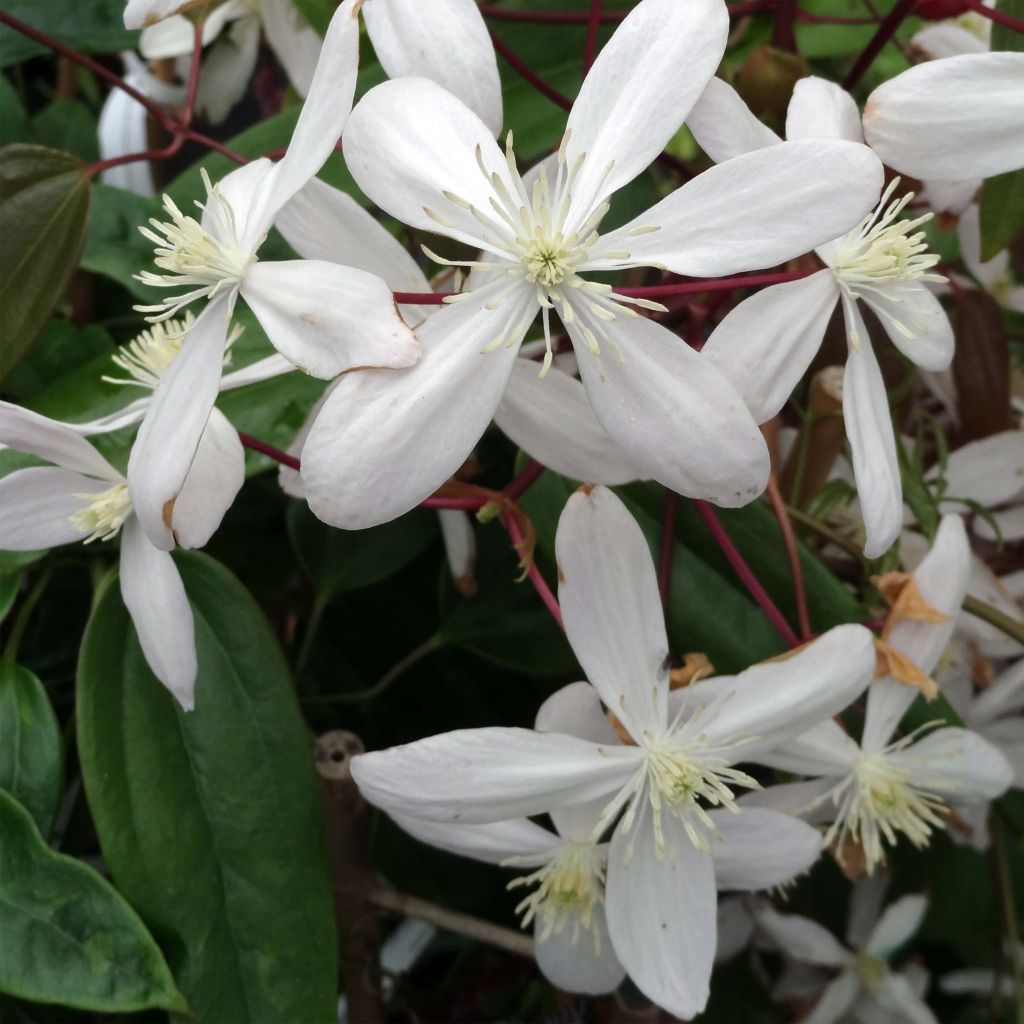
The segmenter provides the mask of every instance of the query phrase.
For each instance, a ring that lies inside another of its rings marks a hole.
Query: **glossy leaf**
[[[191,553],[176,557],[193,609],[199,666],[195,712],[184,713],[148,670],[116,584],[108,580],[98,598],[84,638],[79,670],[77,723],[84,782],[104,854],[117,885],[165,944],[174,975],[197,1021],[326,1021],[334,1017],[336,954],[331,891],[325,862],[320,804],[312,757],[312,739],[301,719],[282,653],[251,596],[229,572],[205,555]]]
[[[5,11],[62,41],[70,42],[82,52],[113,52],[135,48],[139,33],[126,31],[122,23],[123,0],[4,0],[3,7]],[[0,26],[0,67],[4,67],[47,52],[44,46],[5,26]]]
[[[30,815],[8,792],[0,790],[0,975],[0,990],[20,998],[67,1005],[103,1013],[124,1013],[159,1007],[183,1012],[187,1007],[160,951],[133,908],[100,875],[79,860],[49,850]]]
[[[980,221],[982,244],[982,260],[989,260],[1012,243],[1024,229],[1024,168],[985,180],[982,190],[980,208]]]

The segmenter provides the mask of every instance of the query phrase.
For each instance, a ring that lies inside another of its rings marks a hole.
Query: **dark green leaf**
[[[32,141],[32,131],[24,108],[16,91],[5,76],[0,76],[0,146]]]
[[[85,165],[70,155],[38,146],[16,145],[0,150],[0,262],[4,269],[0,292],[0,378],[4,377],[26,352],[63,293],[84,244],[89,206],[89,181]]]
[[[1024,34],[994,21],[991,28],[990,49],[996,50],[1024,51]],[[1000,12],[1020,20],[1024,20],[1024,0],[998,0],[997,7]]]
[[[19,571],[0,572],[0,623],[2,623],[13,606],[20,587],[21,578]]]
[[[4,0],[3,7],[5,11],[83,52],[108,53],[137,48],[138,33],[126,31],[123,27],[123,0]],[[46,48],[12,29],[0,25],[0,67],[5,67],[48,52]]]
[[[313,767],[312,740],[300,716],[283,656],[253,598],[227,570],[206,556],[190,552],[176,558],[193,609],[199,668],[195,712],[184,713],[148,669],[116,585],[105,584],[87,627],[80,660],[77,722],[80,754],[88,798],[107,863],[117,883],[167,949],[170,965],[197,1021],[312,1022],[334,1019],[336,957],[331,890],[325,863],[319,795]]]
[[[64,760],[62,739],[56,717],[47,694],[40,680],[31,671],[13,664],[0,667],[0,786],[12,794],[30,813],[44,837],[50,835],[63,788]]]
[[[32,119],[32,129],[37,142],[51,148],[70,153],[86,162],[93,162],[99,159],[97,128],[97,119],[90,109],[81,101],[72,99],[58,99],[51,103]]]
[[[982,259],[988,261],[1013,242],[1024,229],[1024,168],[988,179],[984,182],[980,206],[980,222],[982,241]]]
[[[0,908],[3,924],[0,928],[0,990],[18,997],[48,1003],[58,1003],[98,1012],[132,1012],[154,1007],[183,1011],[188,1009],[157,946],[129,904],[96,872],[76,859],[53,852],[46,845],[28,812],[10,794],[0,789]]]

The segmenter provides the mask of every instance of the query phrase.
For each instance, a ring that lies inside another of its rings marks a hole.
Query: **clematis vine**
[[[409,373],[367,372],[344,377],[318,415],[302,451],[303,472],[310,507],[323,521],[347,528],[365,527],[399,516],[436,489],[457,469],[489,423],[505,391],[522,340],[539,311],[549,352],[540,370],[551,364],[551,311],[558,313],[572,343],[587,396],[601,425],[641,471],[682,493],[729,505],[745,504],[764,487],[768,472],[767,449],[746,408],[722,374],[658,323],[636,313],[651,303],[587,278],[589,273],[649,265],[688,275],[713,276],[775,265],[851,228],[877,199],[882,169],[864,146],[834,139],[805,140],[745,156],[700,175],[624,226],[602,236],[598,230],[610,197],[644,170],[678,129],[720,60],[727,36],[728,14],[720,0],[681,5],[671,0],[643,0],[625,18],[592,67],[574,104],[558,153],[526,178],[519,173],[509,138],[502,154],[484,123],[459,100],[434,83],[420,78],[397,79],[377,86],[356,106],[344,135],[346,159],[357,184],[378,205],[412,227],[441,234],[484,252],[482,260],[469,260],[470,289],[419,328],[423,359]]]

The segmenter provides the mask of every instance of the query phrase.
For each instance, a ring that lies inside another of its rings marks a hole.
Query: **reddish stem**
[[[300,460],[296,457],[289,454],[267,443],[242,432],[237,433],[243,446],[266,456],[281,464],[286,466],[296,471],[300,471]]]
[[[780,527],[790,566],[801,639],[806,642],[814,638],[810,622],[801,562],[795,533],[774,473],[769,476],[767,495]]]
[[[503,8],[493,4],[481,4],[480,10],[484,17],[496,21],[502,21],[538,24],[588,25],[591,18],[591,12],[509,9]],[[727,6],[730,16],[737,17],[770,10],[775,6],[776,0],[748,0]],[[621,22],[629,14],[628,10],[601,12],[598,21],[604,24]]]
[[[997,9],[988,7],[979,0],[969,0],[969,9],[1015,32],[1024,34],[1024,21]]]
[[[531,557],[526,568],[527,576],[537,593],[560,627],[564,629],[562,617],[558,602]],[[520,553],[524,538],[518,524],[512,515],[503,515],[501,519],[509,534],[513,544]]]
[[[792,53],[797,53],[797,46],[795,32],[795,24],[797,13],[797,0],[781,0],[774,9],[773,18],[772,44],[776,49]]]
[[[491,37],[496,51],[519,75],[547,98],[566,111],[571,110],[572,101],[547,83],[516,55],[497,35],[492,32]]]
[[[663,608],[667,616],[669,604],[674,548],[674,537],[676,516],[678,504],[678,494],[671,489],[667,489],[661,532],[661,542],[659,560],[658,577],[659,591]]]
[[[489,502],[487,498],[477,497],[455,497],[431,496],[420,502],[419,507],[440,510],[477,511]]]
[[[591,5],[584,48],[582,67],[582,77],[586,77],[594,61],[597,52],[598,30],[601,22],[602,10],[602,0],[591,0]]]
[[[502,491],[503,496],[511,501],[516,501],[536,482],[546,469],[544,465],[535,460],[531,460],[524,468]]]
[[[891,11],[887,14],[843,83],[843,88],[850,91],[859,83],[864,74],[884,47],[889,42],[905,19],[912,13],[918,0],[898,0]]]
[[[732,541],[710,505],[702,500],[696,500],[695,505],[705,524],[743,584],[768,619],[790,647],[799,647],[801,642],[767,592]]]

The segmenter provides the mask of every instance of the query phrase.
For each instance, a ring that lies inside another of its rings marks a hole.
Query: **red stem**
[[[540,24],[586,25],[590,23],[591,13],[580,11],[563,11],[508,9],[492,4],[481,4],[480,10],[484,17],[496,21],[501,21]],[[747,0],[727,6],[730,16],[737,17],[770,10],[775,6],[776,0]],[[603,24],[620,22],[629,14],[628,10],[601,12],[598,22]]]
[[[806,642],[813,638],[807,603],[805,586],[795,532],[778,485],[776,477],[773,472],[768,479],[767,495],[780,527],[790,566],[799,627],[802,640]]]
[[[242,432],[237,433],[243,446],[260,453],[296,471],[300,471],[300,460],[296,457],[289,454],[269,444]]]
[[[781,0],[774,9],[773,18],[772,44],[776,49],[792,53],[797,53],[797,46],[795,32],[795,24],[797,12],[797,0]]]
[[[1024,21],[996,9],[987,7],[979,0],[968,0],[970,9],[983,16],[1015,32],[1024,34]]]
[[[597,52],[598,30],[601,22],[602,10],[602,0],[591,0],[591,5],[584,48],[582,67],[582,77],[586,77],[594,61]]]
[[[843,83],[843,88],[850,91],[859,83],[864,74],[884,47],[895,34],[902,23],[914,10],[918,0],[898,0],[891,11],[887,14]]]
[[[517,56],[497,35],[492,32],[491,37],[496,51],[519,75],[547,98],[566,111],[571,110],[572,101],[547,83]]]
[[[658,577],[659,591],[663,608],[668,616],[672,569],[674,551],[674,537],[676,516],[678,504],[678,494],[671,489],[667,489],[661,532],[661,542],[659,560]]]
[[[502,491],[503,496],[511,501],[516,501],[533,485],[546,469],[544,465],[535,460],[531,460],[524,468]]]
[[[710,505],[702,500],[696,500],[695,505],[705,524],[743,584],[768,619],[790,647],[800,646],[800,640],[734,544]]]
[[[564,629],[561,612],[557,600],[531,557],[526,570],[527,576],[537,593],[560,627]],[[524,540],[523,535],[513,515],[503,515],[501,519],[509,534],[514,546],[518,552]]]

